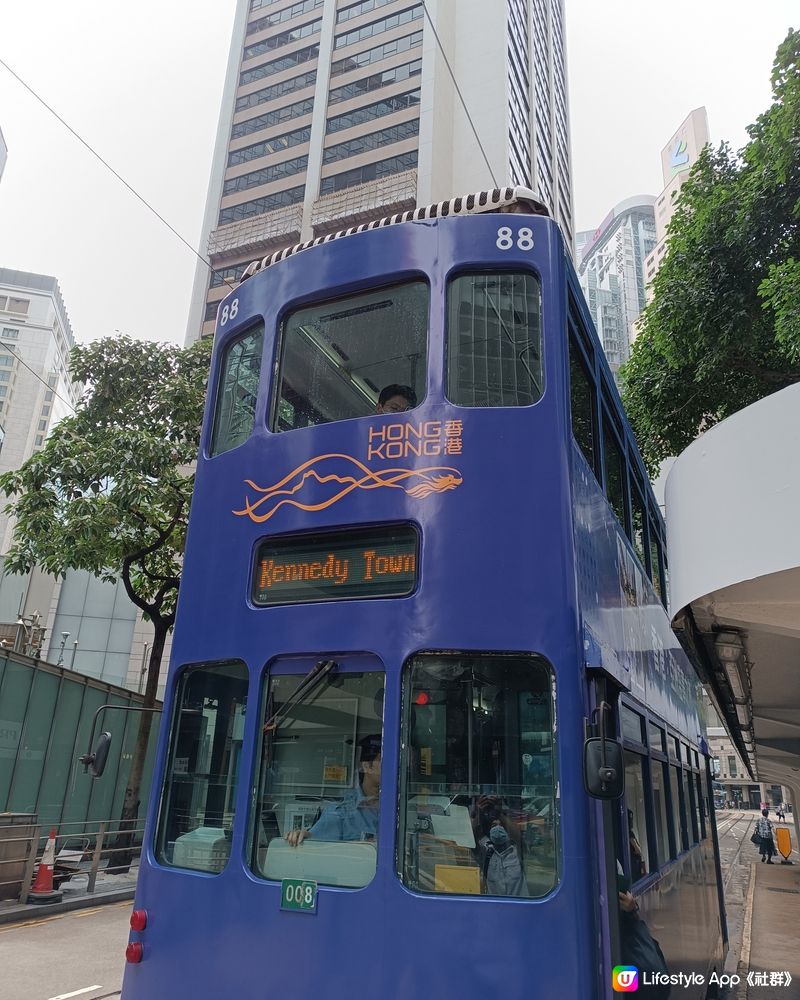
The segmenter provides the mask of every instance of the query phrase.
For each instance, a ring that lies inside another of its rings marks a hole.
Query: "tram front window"
[[[542,657],[492,654],[424,654],[413,657],[406,666],[400,823],[400,875],[405,885],[418,891],[512,897],[540,897],[552,890],[557,880],[558,799],[555,766],[552,687],[552,670]]]
[[[425,395],[429,292],[428,285],[421,280],[367,292],[297,310],[288,316],[283,325],[280,359],[279,393],[273,409],[271,429],[276,432],[391,411],[382,406],[381,392],[388,387],[403,388],[410,409]]]
[[[332,672],[305,697],[301,689],[308,676],[301,673],[275,674],[270,678],[262,725],[262,747],[252,839],[252,870],[266,879],[301,878],[329,885],[360,887],[370,882],[376,870],[379,799],[381,778],[384,674],[380,672]]]

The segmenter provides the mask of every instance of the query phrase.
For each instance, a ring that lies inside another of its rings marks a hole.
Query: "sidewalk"
[[[743,937],[741,958],[738,971],[743,980],[737,992],[737,1000],[797,1000],[800,996],[800,948],[798,944],[798,928],[800,924],[800,864],[780,865],[781,856],[777,854],[772,866],[755,861],[752,866],[750,888],[747,903],[749,912]],[[791,985],[769,985],[769,973],[787,973],[792,975]],[[767,972],[767,985],[756,984],[748,985],[746,980],[747,972]],[[797,852],[793,852],[792,858],[797,863]]]
[[[56,903],[46,904],[27,903],[23,905],[14,900],[0,901],[0,924],[12,923],[38,919],[45,916],[133,898],[138,874],[138,864],[126,874],[113,874],[100,870],[98,873],[94,893],[87,893],[88,875],[80,872],[61,884],[62,900]]]

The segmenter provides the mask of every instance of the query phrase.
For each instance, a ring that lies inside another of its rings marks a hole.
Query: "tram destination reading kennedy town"
[[[371,529],[271,539],[262,542],[257,551],[253,577],[252,595],[254,604],[261,606],[280,604],[372,597],[403,596],[411,593],[416,583],[418,539],[416,529],[410,525],[390,525]]]

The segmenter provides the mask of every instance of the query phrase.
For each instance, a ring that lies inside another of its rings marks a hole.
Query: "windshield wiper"
[[[303,701],[307,700],[309,696],[321,683],[327,676],[338,669],[338,663],[334,660],[319,660],[311,669],[302,680],[291,696],[275,711],[269,717],[263,728],[263,733],[274,733],[280,723],[291,710]]]

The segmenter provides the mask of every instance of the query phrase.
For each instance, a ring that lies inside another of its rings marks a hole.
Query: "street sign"
[[[281,909],[311,913],[316,912],[317,892],[317,883],[311,880],[289,879],[283,879],[281,883]]]

